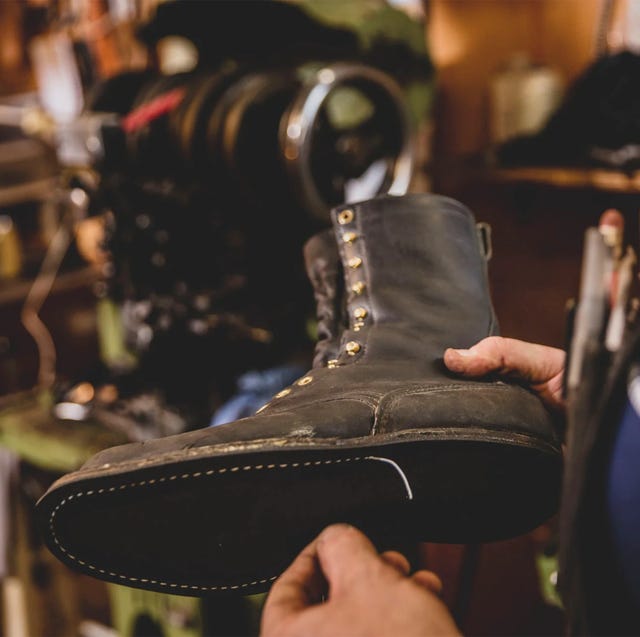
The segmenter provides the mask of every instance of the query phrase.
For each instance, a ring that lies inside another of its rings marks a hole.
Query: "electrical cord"
[[[56,380],[56,351],[55,344],[49,330],[40,318],[39,313],[50,293],[65,255],[71,243],[72,233],[70,226],[73,216],[65,213],[50,243],[38,273],[26,297],[21,314],[22,324],[35,341],[38,351],[39,364],[37,384],[43,388],[50,388]]]

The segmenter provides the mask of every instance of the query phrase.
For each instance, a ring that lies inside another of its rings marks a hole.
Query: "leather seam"
[[[478,434],[483,434],[490,438],[490,442],[494,442],[502,444],[514,445],[527,448],[533,448],[542,451],[550,451],[556,453],[560,451],[559,447],[547,442],[541,442],[539,438],[532,442],[535,438],[531,435],[523,432],[502,432],[484,427],[475,427],[471,434],[465,430],[459,432],[455,439],[473,441],[477,439]],[[399,438],[406,437],[414,440],[416,436],[421,437],[425,435],[423,430],[419,428],[415,428],[395,433]],[[432,439],[450,439],[451,427],[435,432],[432,430],[428,432],[428,436]]]
[[[430,388],[423,387],[405,390],[397,390],[391,394],[387,394],[379,403],[375,413],[372,434],[378,433],[378,422],[381,427],[388,422],[388,418],[383,415],[379,418],[379,414],[383,408],[387,410],[391,411],[397,402],[404,397],[422,394],[427,394],[431,395],[441,393],[460,391],[469,392],[478,392],[495,391],[502,392],[507,391],[513,387],[509,385],[477,386],[474,387],[458,383]]]
[[[453,383],[446,385],[438,385],[432,388],[426,387],[422,387],[406,389],[399,389],[388,393],[385,398],[390,397],[390,400],[395,401],[396,399],[406,395],[413,395],[423,393],[431,394],[434,393],[439,393],[447,391],[497,391],[502,392],[512,388],[512,385],[491,385],[471,386],[461,383]]]
[[[332,397],[327,399],[322,399],[314,400],[313,405],[306,404],[298,405],[291,405],[287,406],[281,411],[274,411],[281,405],[275,404],[271,404],[272,410],[268,408],[263,411],[260,415],[281,415],[293,413],[291,410],[294,408],[299,409],[319,404],[325,405],[330,403],[347,402],[356,402],[360,404],[363,404],[368,407],[375,408],[381,398],[373,395],[361,395],[359,396],[351,396],[343,398],[336,398]],[[298,398],[300,397],[291,395],[290,398]],[[216,443],[220,445],[225,443]]]

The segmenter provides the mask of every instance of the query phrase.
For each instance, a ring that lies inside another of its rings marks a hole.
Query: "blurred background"
[[[69,572],[42,548],[33,522],[33,504],[53,480],[107,446],[219,424],[248,414],[309,367],[315,336],[313,299],[305,276],[301,248],[308,237],[327,226],[330,207],[388,192],[433,191],[460,199],[493,228],[492,292],[503,335],[564,347],[566,302],[577,292],[583,231],[608,207],[622,210],[630,236],[637,237],[640,193],[640,2],[633,0],[335,0],[296,2],[234,0],[1,0],[0,5],[0,517],[1,636],[257,635],[261,597],[212,600],[172,597],[113,586]],[[439,572],[445,584],[444,598],[466,635],[562,635],[562,611],[555,592],[554,520],[527,536],[486,546],[420,545],[411,561]]]

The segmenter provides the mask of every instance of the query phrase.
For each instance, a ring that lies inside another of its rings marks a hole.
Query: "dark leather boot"
[[[441,358],[445,347],[468,347],[497,330],[488,290],[485,259],[472,214],[457,201],[433,195],[387,196],[332,211],[344,274],[349,325],[343,330],[336,360],[314,370],[280,393],[255,416],[222,426],[102,451],[78,471],[59,480],[39,503],[46,540],[55,555],[88,574],[128,585],[193,595],[222,591],[256,592],[265,589],[304,545],[327,524],[338,521],[352,522],[381,542],[397,534],[407,541],[478,542],[520,534],[545,520],[556,508],[562,455],[549,416],[538,399],[524,388],[490,380],[474,382],[451,377],[444,369]]]

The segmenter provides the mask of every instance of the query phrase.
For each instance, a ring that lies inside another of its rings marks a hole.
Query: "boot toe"
[[[542,444],[552,444],[557,450],[559,446],[551,417],[538,398],[529,391],[519,386],[500,382],[469,382],[435,383],[404,387],[385,396],[378,410],[376,432],[381,434],[412,429],[426,429],[432,431],[436,436],[439,432],[454,439],[466,437],[482,430],[507,438],[514,433],[514,441],[521,435],[536,439]]]
[[[491,541],[525,533],[544,521],[557,511],[562,466],[560,445],[550,415],[536,396],[521,387],[502,383],[465,382],[408,387],[389,394],[380,405],[375,433],[394,451],[390,454],[406,474],[409,482],[414,488],[414,525],[422,530],[425,539],[450,542],[469,542],[471,533],[476,541]]]

